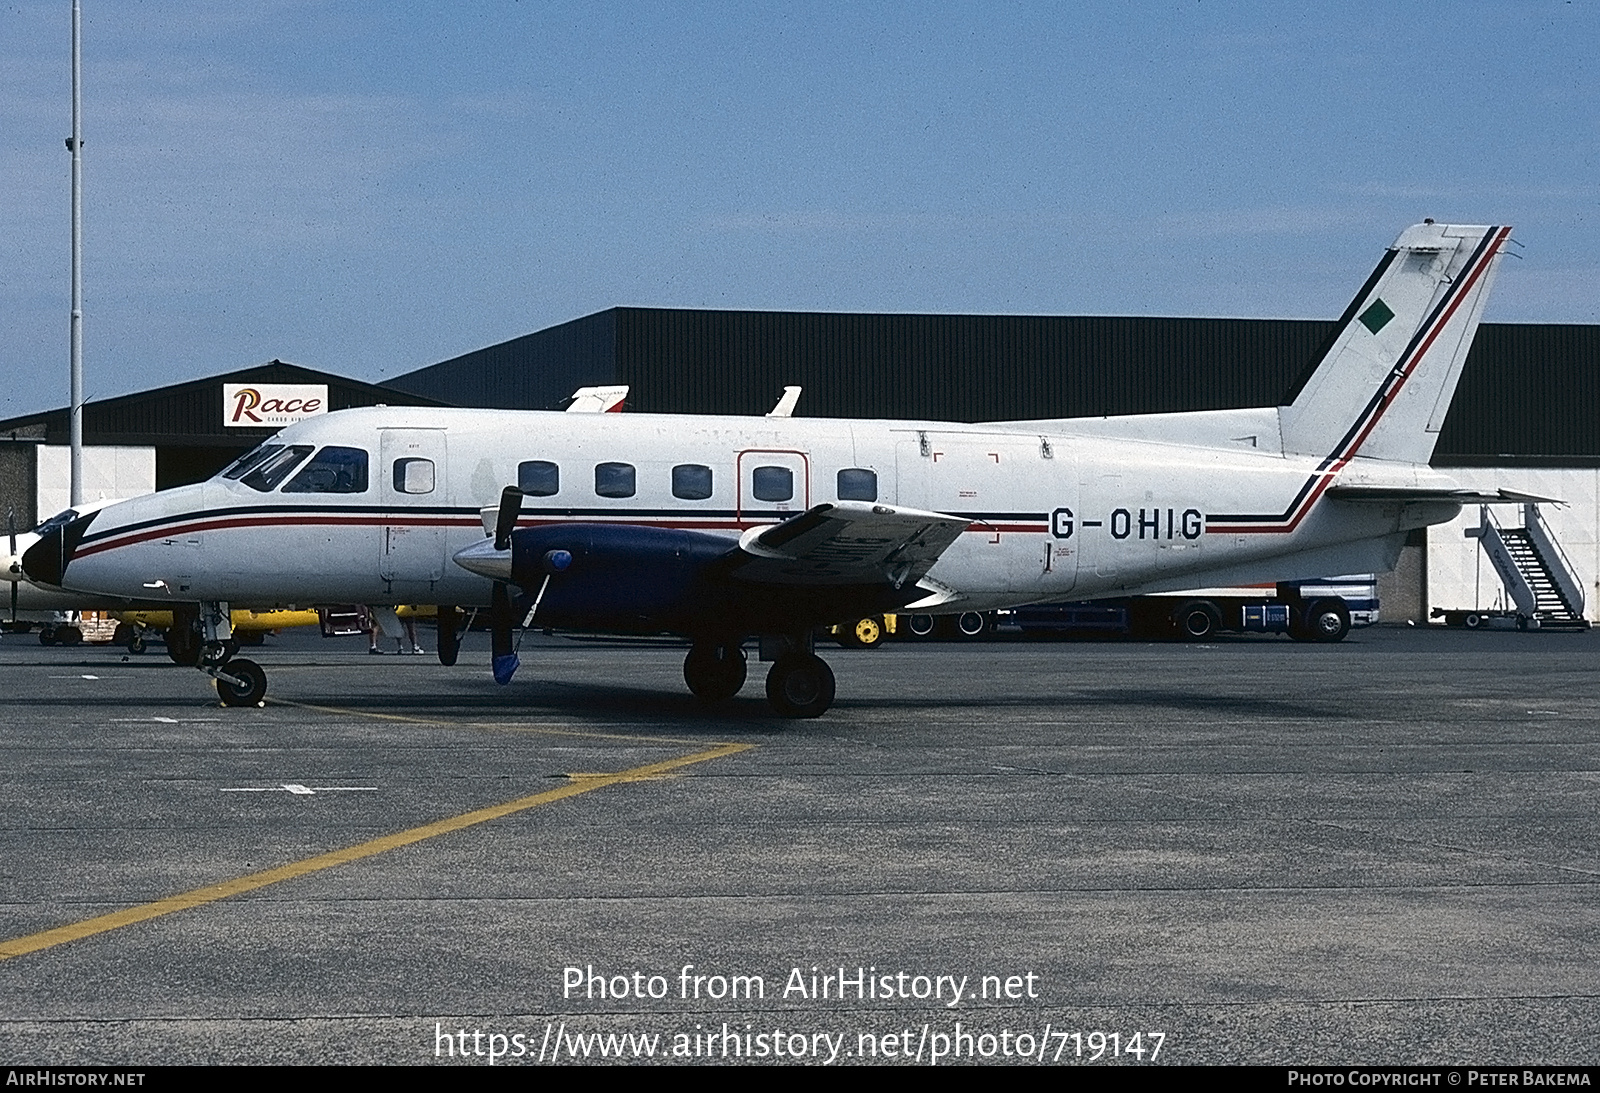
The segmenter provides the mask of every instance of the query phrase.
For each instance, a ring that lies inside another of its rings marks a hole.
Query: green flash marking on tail
[[[1394,317],[1394,312],[1380,299],[1375,302],[1359,316],[1359,321],[1368,328],[1371,333],[1376,334]]]

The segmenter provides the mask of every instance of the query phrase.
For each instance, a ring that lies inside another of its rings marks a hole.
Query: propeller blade
[[[520,512],[524,493],[517,486],[508,486],[503,490],[497,518],[494,539],[495,550],[510,550],[510,537],[515,528],[516,520]]]
[[[14,561],[17,556],[17,542],[15,526],[15,509],[10,509],[8,514],[9,555]],[[15,625],[17,621],[19,586],[20,580],[12,579],[10,583],[10,605],[11,623]],[[13,573],[13,577],[21,576]]]
[[[512,644],[512,606],[509,591],[505,582],[495,582],[492,590],[491,611],[492,665],[493,677],[498,684],[505,685],[510,682],[520,663]]]
[[[439,605],[437,609],[436,619],[438,636],[437,645],[437,653],[440,663],[445,666],[453,666],[457,660],[461,636],[460,626],[461,612],[458,607],[450,605]]]

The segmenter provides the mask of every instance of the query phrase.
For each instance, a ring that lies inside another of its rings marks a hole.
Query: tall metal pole
[[[72,135],[68,142],[72,157],[72,230],[70,342],[70,506],[77,507],[83,500],[82,448],[83,388],[82,357],[82,231],[81,21],[79,0],[72,1]]]

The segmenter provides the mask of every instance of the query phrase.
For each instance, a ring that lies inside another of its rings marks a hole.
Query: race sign
[[[328,389],[326,384],[223,384],[223,423],[225,427],[259,428],[284,426],[328,411]]]

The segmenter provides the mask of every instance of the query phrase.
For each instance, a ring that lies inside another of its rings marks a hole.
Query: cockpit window
[[[247,452],[221,473],[221,477],[227,480],[238,480],[269,457],[282,450],[283,444],[267,443],[259,446]]]
[[[46,519],[33,529],[35,534],[42,536],[69,523],[78,517],[79,513],[76,509],[69,508]]]
[[[328,446],[321,449],[314,458],[282,488],[284,493],[334,493],[345,494],[366,492],[368,485],[368,454],[364,449],[336,446]]]
[[[269,492],[274,489],[314,450],[311,445],[295,445],[278,448],[243,474],[240,480],[244,485],[262,492]]]

